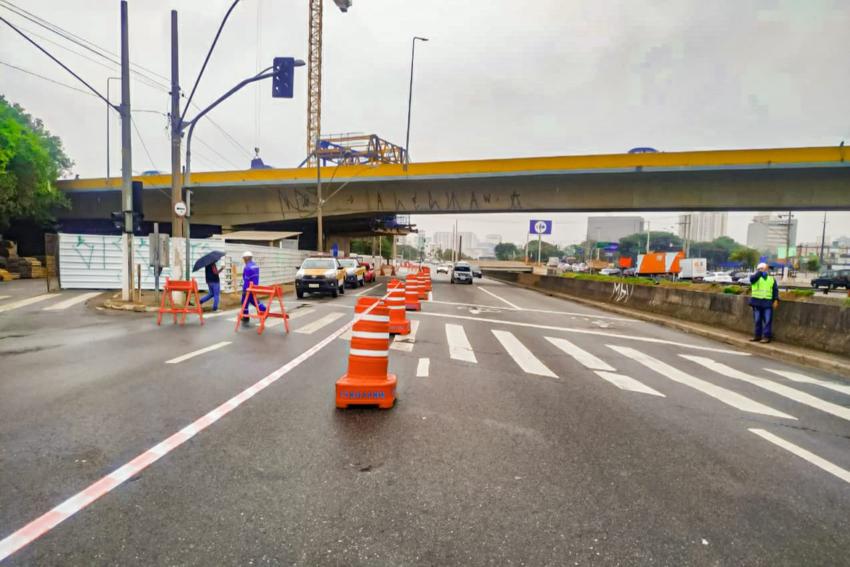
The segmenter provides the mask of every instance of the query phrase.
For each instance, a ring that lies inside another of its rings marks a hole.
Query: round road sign
[[[174,211],[177,216],[184,217],[187,212],[187,208],[186,203],[180,201],[174,204]]]
[[[542,221],[537,221],[535,224],[535,232],[538,234],[542,234],[546,232],[547,225],[546,222]]]

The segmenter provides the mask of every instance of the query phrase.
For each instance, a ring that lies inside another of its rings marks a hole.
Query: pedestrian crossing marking
[[[575,359],[584,366],[592,370],[611,372],[615,372],[616,369],[592,354],[580,348],[571,342],[565,339],[552,337],[545,337],[545,339],[561,350]]]
[[[205,353],[210,352],[231,344],[231,341],[223,341],[212,345],[177,357],[166,361],[166,364],[176,364],[190,359]]]
[[[412,352],[419,327],[420,321],[416,320],[411,320],[411,329],[409,335],[396,335],[390,346],[391,349],[407,352]]]
[[[450,357],[453,359],[477,364],[477,360],[463,328],[461,325],[447,323],[444,327],[449,348]]]
[[[430,368],[430,358],[419,358],[417,366],[416,375],[418,377],[428,377]]]
[[[344,316],[344,313],[334,312],[333,313],[329,313],[323,317],[304,326],[294,330],[294,332],[302,334],[312,334],[340,318]]]
[[[805,449],[763,429],[754,428],[750,428],[749,431],[811,463],[825,471],[830,473],[850,484],[850,471],[842,468]]]
[[[511,333],[507,331],[493,329],[492,332],[502,346],[522,370],[529,374],[544,376],[554,378],[559,378],[523,344]]]
[[[316,312],[316,310],[312,308],[302,308],[300,309],[296,309],[291,312],[287,312],[288,318],[290,321],[298,319],[306,316]],[[283,319],[277,318],[267,322],[265,326],[266,328],[270,328],[278,326],[283,324]]]
[[[766,371],[779,375],[795,382],[811,384],[815,385],[845,394],[850,395],[850,385],[837,383],[825,380],[810,377],[806,375],[796,372],[765,368]]]
[[[682,357],[705,367],[727,377],[749,383],[776,394],[843,419],[850,420],[850,409],[821,399],[802,391],[783,384],[777,383],[771,380],[748,374],[708,358],[690,355],[679,355]]]
[[[696,377],[632,348],[613,345],[605,345],[611,349],[636,362],[676,382],[687,386],[714,398],[723,403],[745,412],[796,420],[797,418],[779,411],[732,391]]]
[[[652,388],[633,378],[613,372],[601,371],[593,371],[600,377],[614,385],[620,389],[662,397],[666,397],[664,394]]]
[[[23,307],[52,298],[60,297],[60,294],[44,294],[40,295],[13,302],[2,305],[0,305],[0,313],[9,311]]]
[[[68,299],[44,308],[44,310],[63,310],[80,303],[84,302],[101,294],[101,292],[90,292],[74,296]]]

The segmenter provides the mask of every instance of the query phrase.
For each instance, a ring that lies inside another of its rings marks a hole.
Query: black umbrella
[[[197,271],[207,266],[215,263],[225,255],[225,252],[219,251],[211,251],[200,258],[195,262],[192,272]]]

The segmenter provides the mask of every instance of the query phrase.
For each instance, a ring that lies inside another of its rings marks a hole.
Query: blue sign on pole
[[[331,252],[333,257],[338,257],[339,253],[339,247],[337,243],[334,243],[331,248]]]
[[[529,234],[542,235],[547,235],[551,234],[552,230],[552,220],[545,220],[531,219],[529,227]]]

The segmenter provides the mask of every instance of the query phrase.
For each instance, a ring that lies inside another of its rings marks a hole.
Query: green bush
[[[725,286],[723,289],[723,293],[726,294],[731,294],[738,295],[742,293],[742,288],[738,286]]]
[[[809,297],[815,294],[815,289],[793,289],[789,291],[792,294],[799,297]]]
[[[850,296],[843,301],[843,306],[847,308],[850,308]]]

